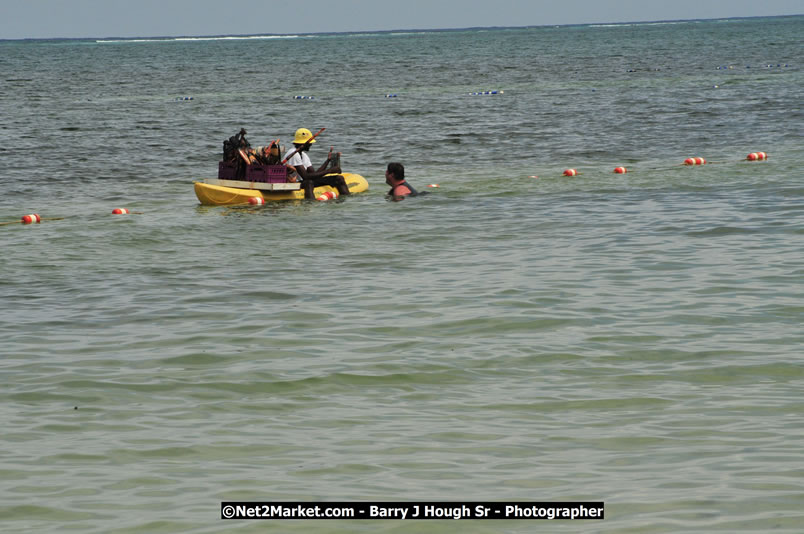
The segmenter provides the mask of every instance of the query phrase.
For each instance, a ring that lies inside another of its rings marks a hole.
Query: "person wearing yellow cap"
[[[294,167],[301,179],[301,187],[305,193],[305,199],[314,199],[314,188],[324,185],[328,185],[337,189],[340,195],[349,195],[350,193],[344,177],[340,174],[341,170],[339,162],[340,152],[333,157],[332,149],[328,154],[328,158],[318,170],[314,169],[307,152],[316,141],[309,129],[301,128],[295,132],[293,143],[295,148],[288,151],[285,157],[288,158],[287,165]]]

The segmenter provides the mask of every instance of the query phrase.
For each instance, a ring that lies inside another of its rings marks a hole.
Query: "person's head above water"
[[[388,164],[386,174],[386,180],[388,180],[390,175],[397,181],[405,181],[405,175],[404,166],[400,163],[396,162],[392,162]]]

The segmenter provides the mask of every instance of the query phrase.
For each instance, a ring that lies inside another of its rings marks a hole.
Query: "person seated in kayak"
[[[386,172],[386,183],[392,187],[388,194],[393,201],[399,201],[408,196],[416,196],[419,194],[405,179],[405,175],[404,166],[400,163],[392,162],[388,164]]]
[[[315,170],[307,153],[312,145],[316,142],[309,129],[301,128],[296,131],[293,142],[295,149],[289,151],[286,155],[288,166],[295,168],[301,181],[301,187],[305,193],[305,199],[315,199],[314,191],[315,187],[326,185],[336,188],[340,195],[349,195],[350,193],[344,177],[340,174],[341,170],[339,163],[339,152],[334,158],[331,149],[327,159],[319,169]]]

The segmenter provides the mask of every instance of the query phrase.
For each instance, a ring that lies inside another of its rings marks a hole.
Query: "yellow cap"
[[[310,144],[317,142],[312,138],[312,134],[309,129],[304,128],[300,128],[295,132],[295,136],[293,142],[295,144],[301,144],[312,143]]]

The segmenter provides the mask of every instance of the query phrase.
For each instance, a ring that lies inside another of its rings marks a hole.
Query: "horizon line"
[[[418,28],[378,30],[331,31],[309,32],[275,33],[224,34],[172,35],[112,36],[58,37],[42,37],[0,38],[0,42],[17,41],[43,41],[92,40],[101,41],[112,40],[119,41],[142,40],[208,39],[231,38],[278,38],[287,37],[367,34],[410,33],[425,33],[471,31],[482,30],[505,30],[594,26],[616,26],[632,24],[643,24],[682,23],[735,20],[783,18],[804,16],[804,12],[798,14],[747,16],[730,16],[709,18],[645,20],[610,22],[593,22],[558,24],[550,24],[511,26],[483,26],[436,28]]]

